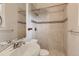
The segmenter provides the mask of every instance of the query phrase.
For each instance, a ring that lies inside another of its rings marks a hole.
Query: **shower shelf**
[[[18,23],[22,24],[26,24],[26,22],[18,21]]]
[[[18,13],[23,15],[26,16],[26,11],[18,11]]]

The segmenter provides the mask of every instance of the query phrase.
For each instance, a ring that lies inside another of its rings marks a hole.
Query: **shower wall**
[[[41,46],[41,48],[44,48],[50,50],[54,50],[55,49],[60,51],[64,51],[64,44],[65,30],[64,31],[65,27],[65,23],[64,23],[66,19],[66,9],[65,11],[66,7],[65,5],[57,7],[46,9],[48,10],[40,10],[40,12],[38,12],[38,16],[35,16],[37,17],[33,20],[37,22],[35,23],[34,23],[37,29],[37,31],[35,31],[35,35],[36,33],[35,38],[38,39],[39,43]],[[40,23],[42,22],[49,22],[47,23]]]
[[[78,12],[79,8],[78,10],[79,6],[79,3],[70,3],[69,5],[68,3],[67,9],[68,23],[67,27],[68,26],[67,32],[68,30],[67,34],[68,38],[67,39],[67,55],[74,56],[78,56],[79,54],[79,45],[78,47],[79,43],[79,32],[78,34],[79,30],[79,26],[78,23],[79,19],[78,16],[79,18],[78,14],[79,10]],[[73,32],[72,33],[72,31],[73,31]]]
[[[36,36],[38,40],[39,38],[39,43],[43,49],[44,48],[49,49],[49,50],[56,49],[63,51],[64,46],[63,45],[64,34],[64,30],[63,26],[64,28],[64,23],[60,24],[62,23],[58,24],[43,24],[37,25],[37,29],[38,29],[36,34],[38,35]]]

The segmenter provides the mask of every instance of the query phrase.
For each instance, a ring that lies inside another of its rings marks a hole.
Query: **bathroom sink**
[[[34,56],[39,55],[40,51],[40,46],[38,44],[34,43],[32,44],[25,45],[21,47],[16,49],[12,52],[10,56]]]
[[[10,46],[6,49],[0,53],[0,56],[35,56],[39,55],[40,51],[40,46],[36,43],[29,43],[31,44],[27,44],[18,48],[14,49],[13,50],[13,45]]]
[[[13,45],[10,46],[1,52],[0,51],[0,56],[9,56],[14,49],[13,50]]]

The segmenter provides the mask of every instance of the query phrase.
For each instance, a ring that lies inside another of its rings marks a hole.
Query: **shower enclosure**
[[[65,32],[66,28],[66,24],[67,20],[66,13],[66,5],[68,4],[61,3],[63,4],[59,3],[45,3],[47,4],[41,3],[37,3],[35,4],[29,4],[30,7],[29,8],[30,12],[29,17],[28,19],[31,20],[28,22],[32,25],[27,26],[29,29],[29,27],[33,29],[31,30],[29,30],[27,35],[29,36],[29,39],[37,39],[39,44],[40,44],[41,48],[45,48],[45,49],[49,50],[50,54],[53,55],[64,55],[65,49],[64,44],[65,46],[64,40],[65,42],[65,38],[66,32],[65,34],[66,30]]]

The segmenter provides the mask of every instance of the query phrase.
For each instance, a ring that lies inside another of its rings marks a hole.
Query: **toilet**
[[[40,49],[40,56],[48,56],[49,55],[49,51],[45,49]],[[38,40],[36,39],[32,39],[31,42],[34,43],[38,43]]]
[[[40,51],[39,55],[42,56],[49,56],[49,51],[45,49],[40,49]],[[36,39],[32,39],[31,41],[26,43],[27,44],[31,44],[29,43],[35,44],[33,43],[38,44],[38,40]]]
[[[49,55],[49,51],[45,49],[41,49],[40,52],[40,56],[48,56]],[[38,43],[38,40],[36,39],[34,39],[30,42]]]
[[[40,52],[40,56],[49,56],[49,51],[45,49],[41,49]]]

